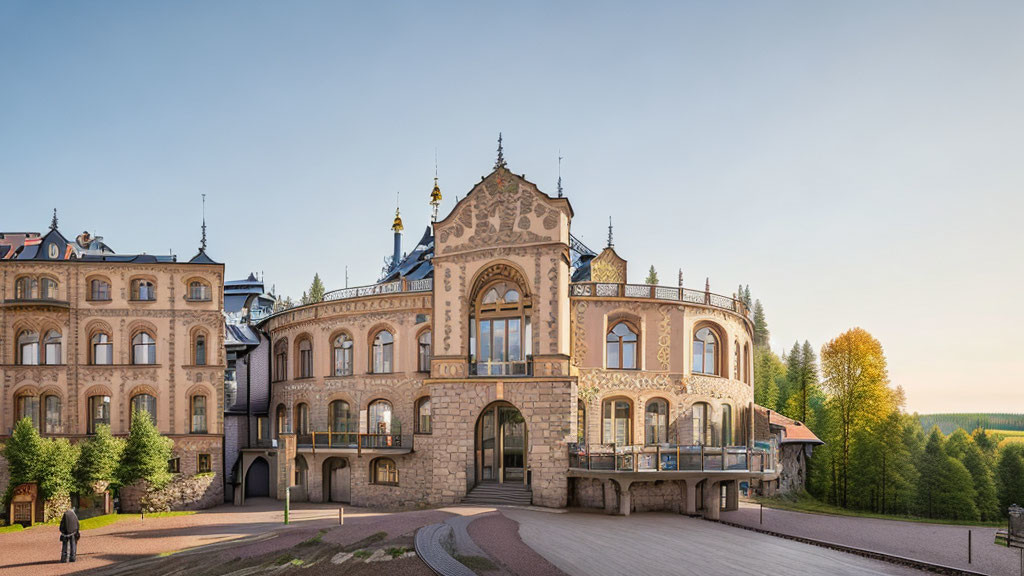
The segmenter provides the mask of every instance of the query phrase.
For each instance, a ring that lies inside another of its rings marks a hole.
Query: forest
[[[855,511],[971,522],[989,522],[1004,519],[1011,503],[1024,503],[1024,442],[1004,441],[1000,430],[1013,431],[1024,425],[1024,414],[947,414],[923,416],[907,413],[903,388],[890,381],[883,344],[863,328],[853,327],[816,349],[809,341],[797,342],[780,356],[769,348],[770,333],[764,308],[759,300],[751,300],[749,287],[740,287],[739,295],[754,311],[755,368],[755,402],[804,423],[826,444],[816,448],[808,464],[807,492],[821,502]]]

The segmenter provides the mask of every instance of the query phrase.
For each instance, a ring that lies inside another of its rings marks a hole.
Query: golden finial
[[[394,220],[391,229],[395,232],[400,232],[404,229],[402,221],[400,214],[400,209],[397,205],[397,193],[396,195],[396,211]]]

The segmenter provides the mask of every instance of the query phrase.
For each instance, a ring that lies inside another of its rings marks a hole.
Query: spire
[[[394,239],[393,254],[388,272],[396,270],[401,260],[401,252],[402,234],[403,226],[398,205],[398,194],[396,194],[396,212],[392,227]]]
[[[607,242],[607,248],[614,248],[613,236],[613,232],[612,219],[609,215],[608,237]]]
[[[437,154],[435,148],[435,169],[434,186],[431,195],[430,204],[432,208],[432,222],[436,222],[437,220],[439,204],[441,203],[442,197],[441,191],[438,184],[437,159]]]
[[[58,225],[57,210],[56,208],[53,209],[53,213],[52,220],[50,226],[50,230],[54,230],[57,229]]]
[[[559,149],[558,162],[558,170],[557,193],[558,197],[560,198],[564,197],[563,189],[562,185],[561,168],[561,164],[563,159]]]
[[[681,267],[678,272],[678,286],[679,288],[683,288],[683,273]]]
[[[508,168],[503,154],[503,149],[502,134],[503,133],[499,132],[498,144],[497,153],[497,159],[494,167],[495,169],[502,168]]]
[[[201,244],[199,250],[201,252],[205,252],[207,245],[206,227],[205,218],[205,198],[206,194],[204,193],[202,196],[202,227]]]

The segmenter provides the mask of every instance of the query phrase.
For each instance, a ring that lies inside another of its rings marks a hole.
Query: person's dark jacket
[[[80,537],[79,526],[79,520],[73,509],[69,509],[64,513],[60,523],[60,534],[67,536],[74,536],[76,539]]]

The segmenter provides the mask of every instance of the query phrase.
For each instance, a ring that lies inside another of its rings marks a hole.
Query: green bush
[[[75,488],[75,482],[73,471],[78,460],[79,448],[73,445],[65,438],[45,440],[42,445],[42,454],[38,466],[38,482],[41,494],[46,499],[69,495]]]
[[[144,479],[152,489],[160,489],[170,481],[173,475],[168,471],[167,461],[172,457],[173,441],[161,435],[146,412],[133,410],[129,434],[116,475],[119,484],[125,486]]]
[[[80,444],[81,451],[74,474],[77,484],[77,490],[82,494],[91,494],[104,491],[106,487],[115,482],[115,474],[125,448],[125,440],[112,436],[109,425],[99,425],[94,436]]]

